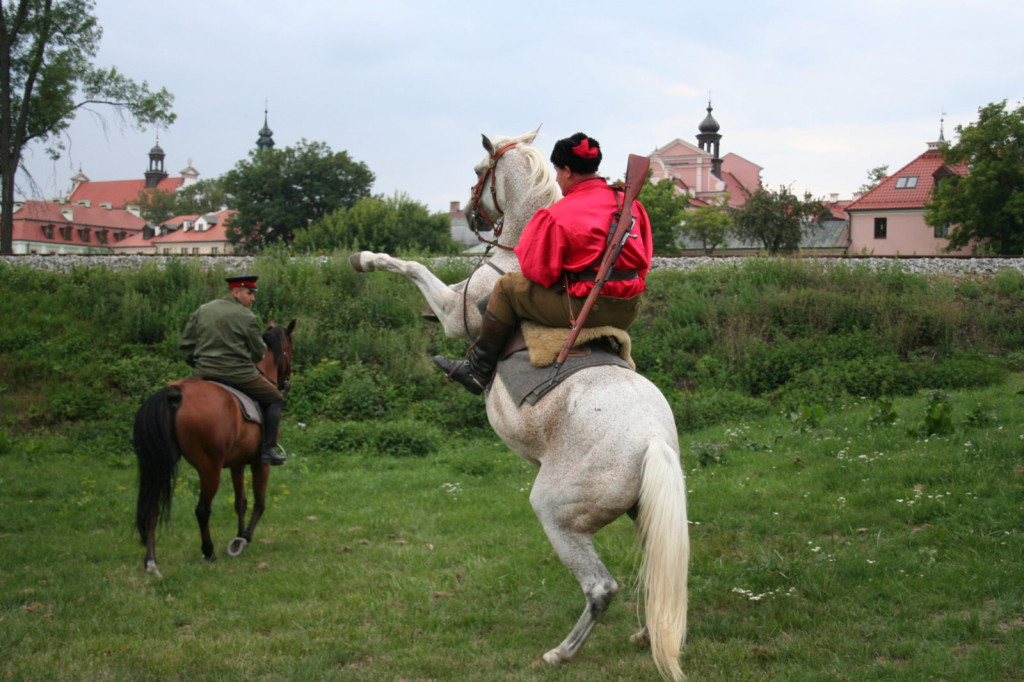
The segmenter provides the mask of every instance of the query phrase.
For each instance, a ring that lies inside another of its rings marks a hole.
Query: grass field
[[[640,617],[634,586],[637,557],[631,523],[621,519],[597,536],[598,547],[623,589],[575,662],[557,669],[538,665],[539,656],[566,636],[584,604],[578,587],[549,546],[527,500],[534,471],[492,437],[451,438],[428,457],[395,457],[383,452],[317,452],[316,427],[287,423],[283,440],[292,460],[271,475],[268,510],[248,551],[233,560],[223,552],[235,526],[228,480],[215,501],[212,527],[220,559],[203,565],[194,518],[196,472],[182,465],[171,527],[158,530],[159,579],[142,571],[143,550],[132,533],[136,470],[125,432],[94,434],[87,427],[13,435],[0,445],[0,678],[17,680],[656,680],[650,654],[628,643]],[[942,395],[921,393],[889,402],[855,401],[836,412],[774,415],[681,435],[682,456],[688,480],[691,527],[690,633],[681,664],[691,680],[1011,680],[1024,678],[1024,455],[1024,378],[1017,374],[1004,386]]]

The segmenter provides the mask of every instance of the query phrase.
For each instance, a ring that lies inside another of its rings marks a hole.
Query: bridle
[[[484,239],[476,225],[477,221],[474,215],[467,216],[470,229],[476,234],[479,241],[507,250],[512,250],[512,248],[498,243],[497,240],[502,234],[504,216],[499,205],[497,197],[496,169],[498,161],[505,152],[517,145],[518,141],[512,141],[492,151],[487,166],[471,190],[471,212],[476,214],[489,225],[494,236],[494,240]],[[492,220],[480,202],[488,179],[490,179],[490,192],[494,208],[499,214],[496,220]]]

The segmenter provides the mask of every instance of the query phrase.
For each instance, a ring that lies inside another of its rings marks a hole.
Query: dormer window
[[[918,181],[918,176],[902,176],[897,178],[895,186],[896,189],[911,189],[916,188]]]
[[[42,225],[41,228],[44,234],[45,238],[49,239],[53,239],[54,233],[54,224],[48,224],[46,225]]]
[[[59,231],[62,239],[66,241],[71,241],[72,237],[72,230],[71,226],[65,225],[59,226]]]
[[[91,240],[90,236],[91,232],[90,228],[78,228],[78,235],[82,242],[90,242]]]

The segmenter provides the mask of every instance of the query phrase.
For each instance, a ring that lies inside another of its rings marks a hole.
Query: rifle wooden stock
[[[631,154],[628,158],[622,208],[602,256],[595,280],[594,286],[588,295],[571,331],[556,360],[551,378],[553,383],[561,366],[567,357],[600,293],[601,289],[612,271],[632,228],[633,221],[632,205],[645,181],[650,163],[649,158]]]

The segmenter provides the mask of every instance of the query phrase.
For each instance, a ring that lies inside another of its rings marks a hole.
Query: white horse
[[[495,432],[514,452],[539,468],[529,499],[559,558],[581,583],[587,605],[571,632],[558,646],[543,655],[543,661],[554,665],[574,658],[619,588],[594,549],[593,534],[623,514],[635,520],[644,551],[640,574],[645,596],[646,624],[632,639],[651,646],[655,664],[664,677],[679,681],[683,676],[678,659],[685,640],[689,543],[685,485],[679,457],[678,438],[673,416],[662,393],[642,375],[616,365],[588,368],[572,374],[534,405],[518,406],[497,376],[486,393],[487,416]],[[532,144],[537,131],[514,138],[483,139],[488,155],[476,168],[478,181],[466,211],[473,227],[483,220],[498,224],[494,231],[499,248],[487,267],[480,268],[467,280],[448,287],[423,265],[369,252],[354,253],[349,260],[357,271],[382,270],[404,274],[418,286],[450,337],[477,336],[482,316],[475,302],[488,294],[501,272],[520,270],[512,249],[533,213],[558,199],[560,194],[547,162]]]

